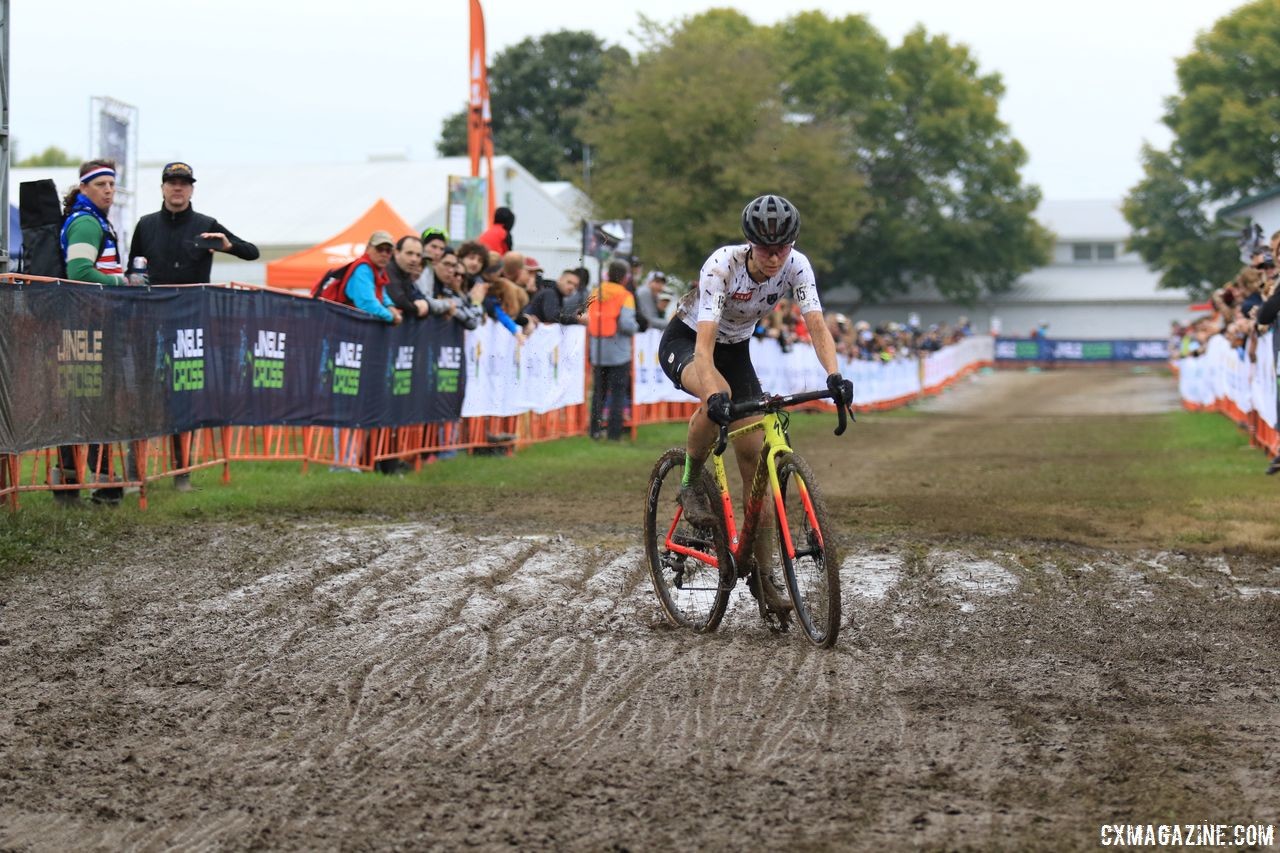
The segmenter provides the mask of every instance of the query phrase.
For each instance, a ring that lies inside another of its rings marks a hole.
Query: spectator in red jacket
[[[493,213],[493,224],[475,240],[491,251],[503,255],[513,250],[511,234],[515,221],[515,214],[508,207],[499,207]]]

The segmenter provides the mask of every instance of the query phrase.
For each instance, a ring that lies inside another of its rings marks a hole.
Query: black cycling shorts
[[[716,343],[713,356],[714,366],[729,384],[731,397],[735,401],[763,397],[763,391],[750,358],[750,338],[741,342],[729,344]],[[692,362],[695,353],[696,333],[679,318],[674,318],[667,327],[662,337],[658,353],[661,367],[678,389],[685,390],[679,378],[685,368]]]

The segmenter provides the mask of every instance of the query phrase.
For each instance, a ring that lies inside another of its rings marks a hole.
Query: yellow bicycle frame
[[[754,431],[764,430],[764,444],[760,453],[747,502],[743,526],[740,536],[736,523],[731,494],[723,456],[711,454],[713,474],[719,491],[731,555],[739,565],[748,554],[760,524],[766,485],[771,489],[787,556],[794,560],[796,554],[786,515],[776,461],[779,454],[793,452],[786,435],[786,422],[775,413],[769,411],[759,420],[729,433],[728,440],[732,442]],[[715,556],[674,542],[672,538],[682,511],[678,511],[668,531],[664,545],[672,551],[694,557],[713,566],[719,565]],[[798,476],[795,481],[812,530],[817,533],[821,546],[821,533],[806,484]]]

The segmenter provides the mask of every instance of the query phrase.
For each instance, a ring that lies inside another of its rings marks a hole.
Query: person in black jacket
[[[211,216],[197,213],[191,205],[195,179],[191,167],[182,161],[166,164],[162,172],[162,206],[159,211],[141,216],[136,225],[130,247],[130,269],[135,258],[147,257],[150,281],[154,284],[196,284],[210,281],[214,251],[225,252],[247,261],[257,260],[260,251],[254,244],[240,239]],[[198,237],[213,245],[202,246],[197,244]]]
[[[170,162],[162,170],[162,206],[160,210],[143,216],[137,222],[130,246],[128,269],[133,269],[135,258],[147,258],[150,284],[197,284],[210,282],[214,251],[226,252],[247,261],[257,260],[260,252],[255,245],[239,238],[212,217],[195,212],[191,204],[195,180],[192,168],[185,162]],[[188,439],[182,434],[173,435],[173,463],[175,468],[185,468],[189,464]],[[191,490],[189,473],[175,475],[175,488],[182,492]],[[130,460],[129,468],[137,464]]]
[[[534,316],[541,322],[574,325],[585,321],[572,313],[565,310],[565,301],[579,290],[580,279],[577,270],[565,270],[556,282],[541,285],[522,313]]]
[[[408,235],[400,238],[395,245],[393,256],[386,268],[388,277],[387,292],[395,306],[400,309],[406,319],[411,318],[426,317],[430,311],[428,302],[417,289],[415,283],[422,270],[423,260],[423,248],[420,239],[414,235]]]

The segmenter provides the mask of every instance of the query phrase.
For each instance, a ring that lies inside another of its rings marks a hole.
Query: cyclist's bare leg
[[[704,406],[700,405],[695,411],[690,419],[686,451],[693,464],[694,473],[700,469],[718,438],[718,426],[707,417]],[[728,385],[713,367],[710,371],[701,370],[699,361],[695,359],[685,368],[680,377],[682,388],[704,401],[710,394],[720,391],[728,392]]]

